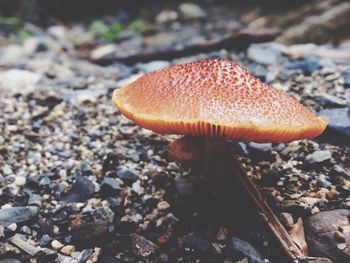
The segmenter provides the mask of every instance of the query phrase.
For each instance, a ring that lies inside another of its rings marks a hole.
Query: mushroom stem
[[[204,174],[207,180],[210,185],[214,185],[218,186],[223,184],[225,180],[228,169],[229,171],[228,162],[228,153],[227,155],[228,148],[227,143],[225,138],[215,137],[204,137],[204,159],[203,157],[204,164]]]
[[[168,157],[172,160],[174,160],[179,163],[183,166],[192,168],[199,165],[203,159],[203,137],[184,136],[184,137],[175,140],[169,143],[168,148],[167,146],[168,152]]]
[[[186,136],[173,141],[168,146],[168,152],[169,158],[176,161],[186,167],[196,168],[200,165],[203,170],[208,190],[214,190],[212,189],[220,190],[224,189],[228,176],[228,171],[230,171],[230,167],[228,149],[227,143],[225,138],[215,137],[196,137]]]

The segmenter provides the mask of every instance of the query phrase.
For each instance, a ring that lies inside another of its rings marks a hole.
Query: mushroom
[[[247,142],[285,142],[318,136],[324,131],[327,125],[327,118],[322,116],[317,117],[293,97],[262,82],[242,67],[227,60],[217,59],[208,59],[200,61],[173,66],[146,74],[130,84],[114,91],[112,100],[121,113],[138,125],[158,133],[187,135],[204,137],[204,151],[205,174],[213,181],[221,172],[226,161],[226,139]],[[172,145],[172,149],[183,148]]]

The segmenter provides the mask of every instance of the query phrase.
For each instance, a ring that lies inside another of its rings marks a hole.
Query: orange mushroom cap
[[[125,86],[113,93],[113,102],[125,116],[141,126],[158,133],[177,134],[184,134],[198,136],[218,136],[233,139],[238,141],[281,142],[316,137],[324,131],[327,125],[327,119],[323,116],[317,117],[294,98],[279,90],[273,88],[262,82],[242,67],[227,60],[213,59],[209,59],[200,61],[173,66],[146,74],[130,84]]]

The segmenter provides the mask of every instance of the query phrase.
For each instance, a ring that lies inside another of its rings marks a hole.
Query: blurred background
[[[103,0],[99,1],[89,0],[62,1],[54,0],[0,0],[0,28],[2,44],[16,37],[24,38],[42,34],[54,25],[64,26],[67,30],[66,34],[74,48],[86,51],[102,43],[128,43],[121,46],[120,52],[133,54],[140,52],[140,48],[178,49],[184,46],[216,39],[225,35],[247,28],[251,29],[270,28],[279,30],[277,41],[290,44],[311,42],[316,43],[338,44],[346,43],[349,36],[349,4],[345,1],[338,0],[308,1],[284,1],[272,0],[256,1],[252,0],[242,1],[222,1],[218,0],[196,1],[189,3],[185,1],[157,1],[135,0],[123,1]]]

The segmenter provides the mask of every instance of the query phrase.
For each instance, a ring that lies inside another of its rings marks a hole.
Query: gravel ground
[[[314,140],[307,140],[297,141],[286,144],[249,144],[248,149],[252,156],[245,159],[247,169],[256,182],[271,199],[271,203],[278,211],[291,212],[296,218],[300,216],[304,217],[325,210],[331,210],[337,208],[350,208],[349,190],[350,184],[349,178],[350,160],[348,141],[348,137],[343,138],[341,133],[339,142],[330,136],[323,136]],[[302,72],[301,66],[294,70],[281,70],[271,84],[288,92],[293,95],[312,110],[321,114],[325,114],[333,119],[333,115],[328,113],[332,112],[337,113],[342,111],[350,101],[350,91],[343,77],[349,69],[346,63],[337,64],[328,60],[316,60],[316,64],[306,71]],[[345,130],[347,120],[343,117],[342,124]],[[288,62],[283,64],[289,67],[293,62]],[[302,64],[310,58],[304,58],[301,62]],[[327,61],[325,66],[319,65]]]
[[[24,43],[2,46],[0,52],[0,198],[0,259],[16,258],[20,262],[28,262],[30,255],[10,242],[12,236],[21,237],[34,247],[48,248],[51,252],[39,253],[31,257],[40,262],[47,262],[58,253],[80,262],[235,262],[239,262],[242,251],[236,245],[247,246],[232,238],[238,237],[248,241],[266,258],[273,262],[283,262],[274,239],[252,209],[246,207],[239,192],[225,200],[219,199],[203,190],[203,179],[201,171],[185,169],[168,160],[166,146],[175,136],[158,135],[136,126],[120,115],[111,102],[112,91],[143,73],[175,63],[182,63],[208,57],[220,57],[230,59],[245,66],[262,80],[293,95],[313,111],[329,110],[331,116],[345,109],[350,100],[350,72],[346,61],[316,58],[312,55],[293,60],[285,56],[273,45],[253,45],[245,52],[229,52],[225,50],[168,61],[158,61],[130,66],[115,63],[108,67],[101,67],[75,57],[64,41],[60,42],[49,36],[28,38]],[[339,129],[333,124],[329,131],[339,132],[335,141],[326,136],[313,140],[306,140],[283,144],[232,143],[240,154],[244,166],[278,216],[286,218],[290,214],[294,220],[281,221],[291,224],[319,211],[350,207],[350,198],[348,128]],[[256,258],[262,257],[256,252]]]

